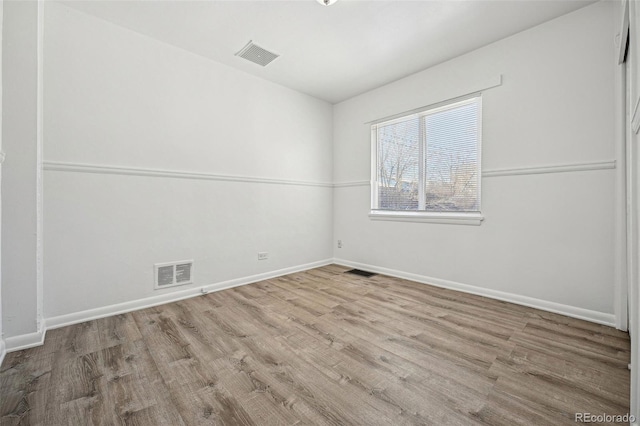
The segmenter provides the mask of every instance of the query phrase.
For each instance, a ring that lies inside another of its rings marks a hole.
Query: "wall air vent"
[[[243,58],[255,63],[264,67],[270,63],[274,60],[280,56],[267,50],[261,47],[256,45],[251,41],[249,41],[246,46],[241,49],[236,55]]]
[[[181,261],[166,263],[154,264],[154,288],[159,289],[189,284],[193,284],[193,260],[184,260],[186,261]]]

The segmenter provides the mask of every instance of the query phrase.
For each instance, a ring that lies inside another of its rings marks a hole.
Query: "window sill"
[[[370,219],[375,220],[393,221],[414,222],[467,225],[479,226],[485,218],[479,213],[448,213],[426,212],[412,212],[392,211],[372,210],[369,215]]]

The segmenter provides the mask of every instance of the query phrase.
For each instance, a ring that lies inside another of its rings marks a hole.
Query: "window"
[[[461,101],[454,102],[372,125],[373,180],[371,217],[376,218],[420,220],[434,219],[438,221],[464,222],[469,219],[476,224],[480,224],[480,180],[481,136],[481,97],[475,97]]]

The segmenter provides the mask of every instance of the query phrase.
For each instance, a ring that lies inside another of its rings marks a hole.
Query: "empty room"
[[[0,425],[573,425],[582,423],[639,425],[640,257],[640,4],[633,0],[70,0],[0,0],[1,47],[0,232]]]

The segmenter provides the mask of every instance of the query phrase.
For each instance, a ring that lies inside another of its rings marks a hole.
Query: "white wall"
[[[2,163],[4,159],[4,153],[2,150],[2,78],[2,38],[3,26],[4,6],[4,2],[0,2],[0,259],[2,258],[1,253],[1,247],[2,223],[1,219],[2,215],[2,188],[1,184],[2,180]],[[0,261],[0,366],[6,353],[6,346],[4,338],[2,320],[2,266]]]
[[[632,122],[635,107],[640,101],[640,58],[638,54],[640,45],[640,9],[637,2],[629,1],[628,8],[629,34],[630,35],[625,65],[626,79],[626,106],[627,112],[625,126],[627,142],[627,160],[628,172],[627,176],[628,220],[628,248],[629,304],[629,331],[631,342],[631,393],[630,413],[636,416],[636,421],[631,425],[640,425],[640,420],[640,318],[638,310],[640,306],[639,257],[639,249],[640,235],[638,231],[638,225],[640,221],[640,210],[639,206],[640,194],[640,157],[638,153],[640,138],[633,129]],[[624,26],[623,14],[625,0],[622,5],[618,19]]]
[[[4,3],[4,17],[2,59],[2,123],[2,149],[7,155],[2,167],[2,245],[2,325],[5,338],[29,334],[37,332],[37,178],[37,2],[11,2]]]
[[[44,88],[45,174],[45,316],[49,318],[185,289],[183,287],[153,291],[153,263],[194,258],[195,287],[315,262],[331,258],[332,190],[330,185],[332,174],[332,105],[276,85],[60,5],[48,2],[45,7],[45,75]],[[236,176],[223,181],[207,175],[199,179],[129,175],[141,169]],[[115,174],[69,171],[79,164],[126,168]],[[269,251],[269,260],[257,261],[257,251]],[[262,178],[288,182],[263,183]],[[247,183],[245,176],[258,179]]]
[[[368,184],[336,188],[334,196],[334,240],[341,239],[345,247],[334,250],[335,258],[472,286],[481,293],[499,291],[595,312],[595,316],[608,318],[613,313],[614,275],[614,195],[615,169],[560,173],[485,177],[482,181],[482,210],[485,220],[481,226],[471,226],[373,221],[369,219],[370,189]],[[610,161],[614,160],[614,125],[613,4],[600,2],[432,68],[336,105],[334,109],[334,181],[338,183],[369,181],[370,177],[370,128],[366,122],[444,100],[499,74],[503,75],[503,85],[483,93],[483,170],[489,170]]]
[[[196,287],[328,259],[337,238],[345,244],[333,253],[337,258],[557,303],[608,315],[613,312],[614,170],[483,178],[483,212],[486,219],[480,227],[416,223],[375,222],[368,220],[369,185],[332,188],[316,183],[369,181],[369,121],[445,99],[461,89],[502,73],[504,84],[484,93],[483,166],[485,170],[614,160],[613,127],[612,7],[602,2],[407,78],[334,106],[242,73],[56,3],[47,3],[45,17],[45,255],[45,317],[52,318],[182,290],[178,288],[154,292],[152,263],[195,258]],[[162,170],[208,174],[197,180],[162,175]],[[159,170],[158,176],[137,176],[141,169]],[[257,251],[269,251],[270,260],[257,262]],[[274,183],[259,182],[262,178],[278,180]]]

